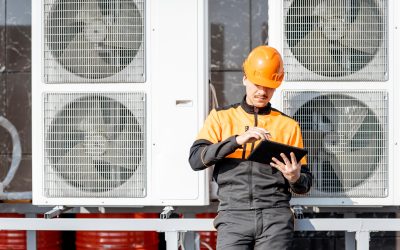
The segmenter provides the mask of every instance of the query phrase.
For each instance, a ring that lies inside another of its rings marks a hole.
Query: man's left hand
[[[301,167],[301,163],[297,161],[295,156],[293,152],[290,155],[291,161],[287,158],[285,154],[283,153],[280,154],[284,162],[282,162],[274,157],[271,159],[274,161],[269,164],[273,167],[274,167],[280,171],[281,171],[285,178],[291,183],[295,183],[300,177]]]

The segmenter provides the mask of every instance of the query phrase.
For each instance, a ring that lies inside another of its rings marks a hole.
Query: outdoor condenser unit
[[[33,164],[33,203],[39,205],[100,206],[208,205],[208,187],[206,171],[193,172],[188,163],[189,149],[206,116],[208,99],[207,1],[193,0],[150,1],[140,0],[42,0],[40,4],[32,5],[32,48]]]
[[[305,196],[296,195],[292,200],[293,205],[335,206],[341,205],[379,206],[400,204],[399,166],[395,157],[399,155],[399,72],[399,51],[393,46],[400,42],[397,28],[400,20],[394,10],[399,8],[397,1],[383,0],[285,0],[281,1],[269,1],[269,37],[270,45],[278,47],[283,54],[285,65],[285,82],[275,94],[274,104],[281,110],[298,121],[302,130],[305,146],[308,150],[308,165],[314,177],[312,190]]]

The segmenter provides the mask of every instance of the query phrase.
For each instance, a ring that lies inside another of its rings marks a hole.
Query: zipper
[[[242,159],[245,160],[246,155],[247,143],[245,143],[243,147],[242,155]],[[245,126],[245,132],[248,131],[249,127],[250,126]]]
[[[246,154],[247,143],[245,143],[243,147],[242,158],[244,160],[245,160]]]
[[[254,205],[253,207],[253,200],[252,183],[252,172],[253,164],[254,163],[250,162],[249,167],[250,167],[248,179],[249,183],[249,197],[250,205],[250,209],[253,209]]]
[[[250,206],[251,210],[254,206],[253,205],[253,189],[252,185],[253,169],[253,165],[251,161],[249,165],[250,166],[248,179],[249,181],[249,196]],[[258,115],[259,109],[256,107],[254,107],[254,126],[257,127],[258,123]],[[252,152],[254,148],[255,142],[252,142],[251,147],[250,153],[251,152]]]
[[[254,107],[254,127],[257,127],[258,125],[258,115],[259,109],[256,107]],[[251,147],[250,154],[253,150],[255,145],[255,142],[254,141],[251,145]]]

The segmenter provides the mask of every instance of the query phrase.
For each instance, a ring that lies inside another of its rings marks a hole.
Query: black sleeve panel
[[[304,166],[301,167],[301,171],[300,178],[294,183],[290,183],[291,190],[295,193],[299,194],[303,194],[307,193],[310,189],[312,185],[312,174],[309,172],[308,167]]]
[[[236,142],[236,136],[231,136],[225,140],[217,143],[213,144],[209,141],[204,139],[196,140],[191,147],[190,151],[189,162],[193,170],[197,171],[205,169],[213,165],[221,159],[230,154],[234,152],[234,151],[241,146]]]

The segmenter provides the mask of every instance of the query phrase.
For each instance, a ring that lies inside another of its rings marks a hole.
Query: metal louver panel
[[[44,98],[44,118],[44,196],[61,198],[66,197],[136,198],[146,197],[146,154],[145,93],[45,93]]]
[[[322,80],[328,81],[349,80],[384,81],[388,79],[387,46],[388,31],[387,18],[387,0],[357,0],[353,1],[343,0],[284,0],[284,45],[285,79],[291,81]]]
[[[388,191],[388,93],[381,91],[322,92],[304,91],[283,91],[283,111],[299,122],[302,131],[305,147],[309,152],[307,158],[309,167],[314,177],[312,190],[306,195],[312,197],[351,197],[370,198],[387,197]]]
[[[145,44],[145,18],[144,0],[44,0],[44,80],[48,83],[72,83],[77,82],[82,83],[121,82],[145,82],[145,64],[144,52]]]

